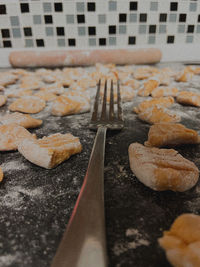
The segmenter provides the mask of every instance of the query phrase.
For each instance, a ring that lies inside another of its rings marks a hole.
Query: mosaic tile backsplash
[[[200,1],[191,1],[181,0],[177,1],[159,0],[152,1],[148,0],[139,1],[118,0],[114,1],[100,0],[96,1],[74,0],[53,1],[31,0],[0,0],[0,48],[40,48],[44,47],[53,48],[66,48],[111,47],[131,47],[143,45],[180,44],[185,44],[190,43],[196,44],[200,43]]]

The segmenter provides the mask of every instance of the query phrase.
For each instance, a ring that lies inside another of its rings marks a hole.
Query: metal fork
[[[117,83],[117,112],[114,111],[115,105],[114,107],[113,81],[111,81],[109,109],[107,113],[107,81],[105,81],[102,108],[101,112],[99,112],[100,100],[100,90],[101,84],[100,80],[97,86],[97,91],[95,99],[93,112],[89,128],[92,129],[97,129],[97,132],[90,158],[85,178],[73,211],[66,230],[60,244],[52,263],[51,267],[106,267],[108,263],[106,248],[105,221],[104,208],[104,165],[105,143],[107,129],[116,130],[122,129],[124,125],[122,110],[121,105],[120,89],[119,80]]]

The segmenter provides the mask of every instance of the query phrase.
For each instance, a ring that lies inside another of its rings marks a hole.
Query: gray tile
[[[172,22],[176,22],[177,16],[177,14],[169,14],[169,21]]]
[[[47,37],[48,36],[53,36],[54,35],[53,28],[54,27],[46,27],[45,29]]]
[[[21,33],[20,28],[12,28],[13,39],[14,38],[20,38],[21,37]]]
[[[119,34],[126,34],[126,25],[119,25]]]
[[[197,33],[200,33],[200,25],[197,25],[196,30]]]
[[[166,25],[159,25],[159,33],[166,33]]]
[[[78,27],[78,35],[81,36],[85,36],[86,34],[86,30],[84,26],[82,27]]]
[[[25,47],[33,47],[34,45],[33,40],[31,39],[25,39]]]
[[[193,12],[197,10],[197,3],[191,2],[189,8],[189,10]]]
[[[36,24],[41,24],[42,22],[41,15],[33,15],[33,23]]]
[[[65,45],[65,39],[58,39],[57,42],[58,46],[61,47],[65,47],[66,43]]]
[[[109,45],[116,45],[116,37],[109,37]]]
[[[76,4],[76,8],[77,12],[84,12],[85,10],[85,6],[84,2],[77,2]]]
[[[98,17],[98,22],[101,24],[105,24],[106,22],[106,15],[104,14],[99,14]]]
[[[19,24],[19,20],[18,16],[11,16],[10,19],[11,26],[18,26]]]
[[[74,22],[74,15],[66,15],[66,20],[67,24],[73,24]]]
[[[151,2],[150,5],[150,10],[153,11],[157,11],[158,9],[158,2]]]
[[[178,25],[178,33],[185,33],[185,25]]]
[[[139,33],[141,34],[145,34],[147,29],[146,25],[139,25]]]
[[[130,14],[129,21],[130,22],[137,22],[137,14],[132,14],[134,13]]]
[[[50,2],[46,2],[44,3],[43,4],[43,9],[45,13],[47,12],[51,12],[52,11],[52,7]]]
[[[192,35],[188,35],[187,37],[186,35],[186,43],[193,43],[193,36]]]
[[[96,46],[96,39],[94,38],[89,38],[89,46]]]
[[[117,9],[117,2],[115,1],[109,1],[108,4],[109,11],[116,11]]]
[[[149,36],[148,43],[149,44],[155,44],[155,36]]]

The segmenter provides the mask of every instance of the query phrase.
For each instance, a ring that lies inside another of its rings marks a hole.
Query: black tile
[[[187,33],[193,33],[194,31],[194,25],[188,25],[187,29]]]
[[[2,37],[3,38],[9,38],[10,37],[10,33],[9,29],[1,29]]]
[[[103,46],[106,45],[106,38],[99,38],[99,46]]]
[[[109,34],[116,34],[116,26],[114,25],[110,25],[109,28]]]
[[[167,20],[167,14],[165,13],[161,13],[159,19],[160,22],[166,22]]]
[[[44,18],[45,24],[52,24],[53,23],[53,19],[51,15],[45,15]]]
[[[0,7],[0,15],[3,14],[1,15],[6,14],[6,5],[1,4]]]
[[[129,9],[132,10],[137,10],[138,8],[138,2],[136,1],[131,1],[129,5]]]
[[[127,14],[123,13],[122,13],[120,14],[119,15],[119,22],[126,22],[127,18]]]
[[[96,7],[95,2],[88,2],[87,5],[87,9],[90,13],[90,11],[95,11],[96,9]]]
[[[74,39],[68,39],[68,45],[71,46],[76,46],[76,40]]]
[[[139,21],[142,22],[146,22],[147,20],[147,14],[146,13],[142,13],[141,12]]]
[[[5,40],[7,41],[3,41],[3,47],[12,47],[12,44],[10,40]]]
[[[21,12],[22,13],[28,13],[29,11],[29,4],[27,3],[22,3],[20,4]]]
[[[135,45],[136,43],[136,37],[134,36],[129,36],[128,40],[128,44],[131,45]]]
[[[92,36],[90,35],[96,35],[96,27],[88,27],[88,35]]]
[[[56,27],[56,30],[57,36],[64,36],[65,34],[65,32],[64,27]]]
[[[29,27],[25,27],[24,30],[24,35],[27,36],[32,36],[32,29]]]
[[[55,12],[62,12],[63,11],[63,7],[61,2],[58,2],[54,3],[54,6]]]
[[[156,25],[149,25],[149,33],[156,33]]]
[[[200,22],[200,13],[198,16],[198,22]]]
[[[80,23],[85,23],[85,15],[81,14],[83,15],[77,15],[77,22]]]
[[[171,2],[170,5],[170,11],[177,11],[178,9],[178,3],[176,2]]]
[[[167,36],[167,43],[174,43],[174,36]]]
[[[36,43],[37,47],[44,47],[44,40],[42,39],[36,39]]]
[[[186,22],[187,14],[180,14],[179,17],[179,22]]]

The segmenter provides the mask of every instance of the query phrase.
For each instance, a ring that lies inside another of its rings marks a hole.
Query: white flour
[[[15,255],[11,254],[13,255],[8,254],[3,256],[0,256],[0,266],[4,267],[8,267],[12,265],[10,264],[13,264],[19,257],[20,259],[20,254],[18,253],[14,254]]]
[[[26,203],[24,197],[24,196],[28,196],[32,199],[36,198],[40,198],[43,197],[43,189],[39,187],[32,190],[30,189],[25,188],[21,186],[12,186],[14,187],[10,187],[7,192],[4,196],[0,196],[0,201],[2,206],[9,208],[14,208],[12,209],[18,210]]]
[[[21,160],[12,160],[14,161],[3,162],[5,163],[1,164],[1,169],[2,167],[3,172],[10,172],[14,170],[23,170],[28,169],[28,166],[24,164]]]
[[[114,246],[113,251],[116,256],[118,256],[123,253],[129,250],[130,249],[136,249],[137,247],[144,246],[149,246],[150,244],[150,242],[148,240],[144,239],[143,235],[137,230],[139,229],[130,228],[128,229],[127,229],[125,234],[126,234],[127,237],[132,237],[133,241],[127,242],[129,241],[123,242],[125,243],[119,242],[121,243],[116,243]]]

